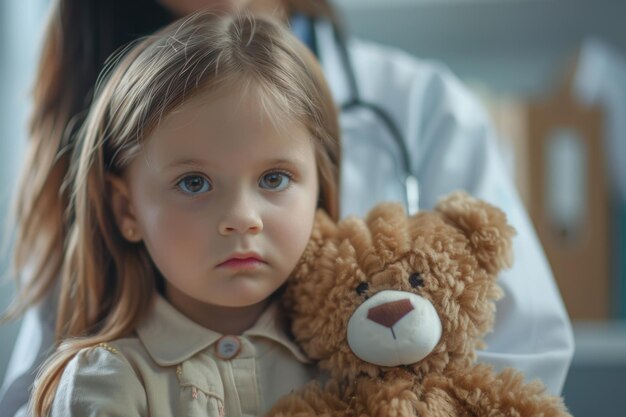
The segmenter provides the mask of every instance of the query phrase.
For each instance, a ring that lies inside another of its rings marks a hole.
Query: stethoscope
[[[349,53],[345,36],[341,30],[335,22],[331,22],[334,41],[338,49],[345,76],[348,82],[349,96],[350,98],[340,106],[342,112],[353,111],[356,109],[366,109],[376,116],[390,134],[400,151],[401,161],[408,214],[415,214],[419,209],[419,183],[416,177],[412,174],[410,154],[401,131],[388,112],[376,104],[362,99],[356,79],[355,73]],[[307,43],[318,57],[317,43],[314,18],[301,16],[296,16],[297,19],[305,19],[308,23],[308,39]]]

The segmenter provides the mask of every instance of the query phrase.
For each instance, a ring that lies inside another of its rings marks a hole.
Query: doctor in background
[[[528,380],[541,379],[551,393],[560,394],[573,353],[573,339],[569,320],[545,257],[529,219],[498,152],[494,131],[482,106],[444,66],[411,57],[401,51],[344,36],[331,6],[324,0],[54,0],[35,84],[29,148],[19,187],[15,264],[23,285],[14,312],[26,312],[0,396],[0,417],[25,414],[25,406],[37,368],[54,347],[56,284],[61,266],[67,219],[63,216],[68,196],[62,182],[67,171],[75,130],[90,102],[97,76],[111,53],[142,35],[147,35],[175,19],[205,7],[246,7],[254,11],[273,13],[288,22],[296,35],[313,50],[321,63],[340,111],[343,144],[341,198],[342,215],[363,215],[380,200],[404,201],[409,211],[432,208],[439,198],[454,190],[463,189],[503,209],[518,233],[514,241],[515,265],[499,277],[506,296],[497,304],[495,330],[486,337],[487,348],[478,352],[479,360],[500,369],[510,366],[521,370]]]

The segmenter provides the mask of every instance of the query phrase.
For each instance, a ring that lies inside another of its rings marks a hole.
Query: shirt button
[[[216,353],[217,357],[223,360],[228,360],[233,358],[239,354],[241,350],[241,340],[236,336],[228,335],[226,336],[222,336],[217,342],[216,349]]]

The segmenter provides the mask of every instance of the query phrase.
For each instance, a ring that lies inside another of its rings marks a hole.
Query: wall
[[[437,59],[447,64],[464,79],[478,80],[500,91],[534,94],[543,91],[560,72],[563,59],[574,53],[582,40],[591,35],[601,37],[626,50],[623,19],[626,14],[626,3],[622,0],[334,0],[341,9],[348,27],[352,33],[387,44],[397,46],[419,57]]]

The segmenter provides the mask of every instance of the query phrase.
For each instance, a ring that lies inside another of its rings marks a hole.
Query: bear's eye
[[[410,275],[409,280],[410,285],[414,288],[421,287],[425,286],[424,285],[424,281],[420,274],[421,273],[414,273]]]
[[[362,282],[357,286],[356,291],[358,295],[362,295],[366,293],[368,291],[369,287],[368,283],[364,282]]]

